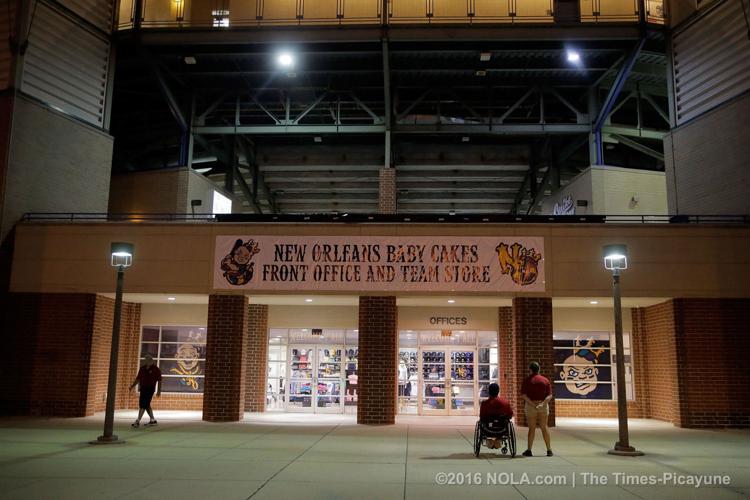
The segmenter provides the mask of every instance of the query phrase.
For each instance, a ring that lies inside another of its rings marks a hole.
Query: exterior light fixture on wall
[[[197,59],[193,56],[185,56],[184,59],[185,64],[192,65],[193,65],[197,64]]]
[[[314,138],[314,142],[317,143],[322,143],[322,137],[320,136],[315,136]]]
[[[462,142],[466,143],[470,142],[470,137],[468,136],[463,136],[461,140],[462,140]]]
[[[485,62],[490,61],[492,56],[491,52],[485,51],[484,51],[480,53],[480,61]]]
[[[117,277],[113,324],[110,357],[108,381],[103,434],[89,443],[93,444],[113,444],[124,443],[113,432],[117,377],[122,300],[122,295],[125,269],[131,266],[133,261],[134,245],[126,242],[112,242],[111,247],[111,265],[117,269]]]
[[[613,455],[634,456],[639,456],[644,454],[629,445],[627,407],[627,397],[626,393],[624,343],[623,339],[621,297],[620,290],[620,271],[627,269],[627,246],[622,244],[615,244],[603,246],[604,268],[612,271],[615,332],[615,353],[616,371],[617,401],[619,432],[619,439],[608,453]]]

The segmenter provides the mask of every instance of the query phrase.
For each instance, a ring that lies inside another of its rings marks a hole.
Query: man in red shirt
[[[130,392],[137,385],[139,385],[139,410],[138,417],[132,425],[135,428],[139,427],[144,411],[148,412],[150,420],[146,425],[150,426],[158,424],[154,416],[151,407],[151,401],[158,384],[158,391],[155,395],[160,396],[162,375],[159,369],[155,364],[151,355],[146,354],[143,365],[140,368],[135,380],[129,388]]]
[[[547,456],[553,456],[551,448],[549,432],[547,425],[547,421],[549,414],[549,402],[552,398],[552,390],[550,382],[547,378],[539,374],[540,366],[538,362],[534,361],[529,366],[531,373],[524,381],[522,387],[522,396],[525,402],[525,412],[528,424],[528,446],[523,455],[528,457],[532,456],[532,447],[535,435],[537,424],[540,428],[547,448]]]
[[[493,383],[488,386],[489,398],[481,403],[480,408],[480,420],[484,422],[498,417],[506,416],[511,419],[513,415],[513,411],[509,403],[506,399],[499,397],[499,384]],[[502,445],[499,440],[492,438],[487,438],[486,442],[489,448],[498,448]]]

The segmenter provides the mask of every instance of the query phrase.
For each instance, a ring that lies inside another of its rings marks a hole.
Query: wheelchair
[[[501,442],[501,446],[500,450],[503,455],[510,454],[511,458],[516,456],[516,438],[514,425],[510,417],[499,417],[494,419],[483,422],[481,420],[477,421],[475,428],[474,441],[474,455],[479,458],[480,451],[483,444],[486,446],[486,438],[493,438]]]

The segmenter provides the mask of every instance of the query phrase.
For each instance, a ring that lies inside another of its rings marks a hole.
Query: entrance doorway
[[[402,331],[399,336],[399,413],[425,415],[477,415],[481,397],[487,397],[489,384],[497,381],[497,332],[455,331]]]
[[[269,377],[267,401],[267,409],[295,412],[324,413],[342,413],[355,410],[357,402],[358,362],[357,331],[305,329],[272,329],[269,334]]]

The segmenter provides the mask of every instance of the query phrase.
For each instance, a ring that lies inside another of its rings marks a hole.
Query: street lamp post
[[[117,269],[117,281],[112,335],[109,370],[107,394],[103,434],[90,444],[114,444],[125,443],[113,433],[118,361],[123,282],[124,278],[124,270],[132,265],[133,253],[133,244],[120,242],[112,242],[111,247],[111,265]]]
[[[618,419],[619,427],[619,439],[615,444],[613,449],[609,450],[609,454],[628,456],[639,456],[644,454],[630,445],[629,440],[624,355],[620,285],[620,271],[627,269],[627,245],[604,245],[603,252],[605,269],[612,270],[615,331],[616,373]]]

